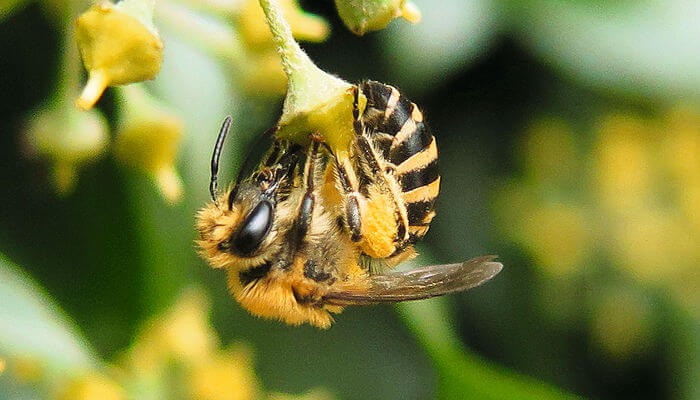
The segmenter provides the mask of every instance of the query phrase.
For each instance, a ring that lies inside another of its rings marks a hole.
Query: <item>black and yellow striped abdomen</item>
[[[395,87],[372,81],[367,81],[359,84],[359,89],[367,99],[367,104],[360,118],[363,126],[363,134],[368,137],[374,150],[393,171],[388,179],[395,179],[398,185],[400,204],[404,209],[408,224],[409,242],[413,242],[425,234],[434,215],[435,201],[439,193],[440,179],[438,168],[438,154],[436,141],[423,120],[423,114],[416,105],[407,99]]]

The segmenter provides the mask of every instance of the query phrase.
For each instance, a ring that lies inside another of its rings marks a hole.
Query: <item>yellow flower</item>
[[[145,7],[139,6],[145,3],[134,0],[124,0],[116,5],[106,1],[92,7],[76,19],[76,37],[84,64],[89,74],[88,82],[76,103],[80,108],[90,109],[99,98],[106,87],[153,79],[161,68],[163,44],[152,23],[152,1]]]
[[[367,32],[382,29],[395,18],[402,17],[412,23],[416,23],[420,21],[421,17],[420,10],[411,1],[403,0],[335,0],[336,5],[339,14],[345,25],[353,32],[358,35],[362,35]]]
[[[94,373],[90,373],[71,380],[59,393],[56,397],[57,400],[121,400],[126,398],[124,391],[116,382],[105,376]]]
[[[176,357],[186,362],[193,363],[200,362],[214,352],[218,345],[218,340],[215,332],[209,323],[208,317],[209,309],[209,302],[200,291],[191,290],[181,297],[170,312],[161,320],[159,330],[161,339],[165,344],[167,350]]]
[[[103,154],[108,143],[107,124],[102,115],[96,110],[81,112],[71,107],[60,107],[41,110],[32,116],[27,127],[30,143],[39,155],[49,159],[52,164],[52,176],[54,185],[60,194],[68,194],[73,188],[76,180],[77,170],[82,164],[99,159]]]
[[[594,236],[591,227],[587,222],[586,215],[578,207],[566,204],[544,204],[525,217],[522,222],[521,241],[532,250],[540,266],[550,273],[557,275],[564,275],[576,272],[584,265],[585,258],[590,254]]]
[[[214,353],[218,345],[218,340],[216,334],[209,324],[208,319],[209,303],[201,291],[191,290],[186,292],[166,314],[152,321],[139,336],[127,356],[133,368],[144,373],[151,373],[162,367],[168,360],[176,360],[188,365],[198,365],[209,359]]]
[[[608,206],[611,211],[623,214],[649,200],[652,184],[651,179],[653,170],[652,161],[650,156],[648,127],[649,123],[633,116],[622,114],[616,114],[605,118],[601,125],[595,158],[596,185],[601,201]]]
[[[6,366],[6,362],[5,359],[0,358],[0,375],[2,375],[5,370]]]
[[[120,89],[122,100],[122,114],[118,123],[117,134],[114,151],[117,159],[126,165],[146,172],[154,179],[164,197],[171,202],[178,202],[182,196],[183,188],[181,180],[175,169],[176,158],[184,128],[184,124],[180,117],[156,102],[139,85],[131,85]]]
[[[193,368],[189,378],[189,392],[192,400],[249,400],[257,397],[257,385],[255,376],[252,369],[250,353],[245,349],[241,348],[234,348],[214,356]]]

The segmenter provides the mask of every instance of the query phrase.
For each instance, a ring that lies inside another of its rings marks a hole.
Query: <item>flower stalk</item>
[[[281,8],[276,0],[260,0],[260,5],[264,11],[266,22],[269,27],[282,62],[283,69],[288,78],[287,91],[282,115],[278,123],[278,136],[303,144],[308,142],[310,133],[321,134],[326,142],[333,148],[342,151],[346,149],[353,134],[352,115],[353,99],[353,85],[323,71],[316,66],[293,38],[292,31],[284,17]]]

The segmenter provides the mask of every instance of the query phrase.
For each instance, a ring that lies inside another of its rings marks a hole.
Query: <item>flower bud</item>
[[[420,11],[412,2],[405,0],[335,0],[336,5],[339,14],[345,25],[354,33],[358,35],[362,35],[367,32],[381,29],[388,25],[389,22],[395,18],[402,17],[412,23],[416,23],[420,21],[421,17]]]
[[[107,86],[121,85],[153,79],[161,68],[163,44],[152,23],[152,2],[139,2],[135,0],[125,0],[116,5],[109,2],[104,2],[90,8],[76,20],[76,37],[85,67],[89,74],[88,81],[82,93],[75,103],[82,109],[90,109],[101,95]]]
[[[179,117],[163,106],[159,104],[138,85],[123,87],[119,92],[122,99],[122,114],[118,124],[115,151],[116,158],[124,164],[148,173],[154,180],[163,195],[168,201],[173,203],[179,201],[182,195],[183,187],[181,180],[175,169],[176,158],[184,127],[184,123]]]
[[[108,127],[104,118],[96,109],[85,112],[79,111],[70,106],[66,107],[45,109],[32,116],[27,127],[30,143],[39,155],[48,158],[52,163],[52,180],[59,194],[68,194],[74,186],[77,170],[81,164],[99,159],[103,154],[108,142]]]

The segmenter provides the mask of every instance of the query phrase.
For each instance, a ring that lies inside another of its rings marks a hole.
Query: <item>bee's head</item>
[[[202,254],[215,268],[228,268],[245,269],[249,267],[259,265],[270,259],[271,253],[275,251],[273,244],[277,236],[276,223],[276,200],[258,186],[245,182],[239,184],[236,188],[229,191],[198,212],[196,225],[200,236],[198,243]]]
[[[277,198],[280,184],[286,181],[286,172],[277,168],[262,167],[244,180],[240,174],[233,187],[220,195],[217,190],[217,176],[219,159],[224,140],[230,127],[231,119],[227,116],[218,137],[211,162],[211,177],[210,190],[213,201],[198,212],[196,224],[200,238],[198,242],[202,256],[215,268],[232,268],[241,270],[260,265],[271,259],[277,248],[274,244],[278,236],[276,227],[284,224],[278,223]]]

